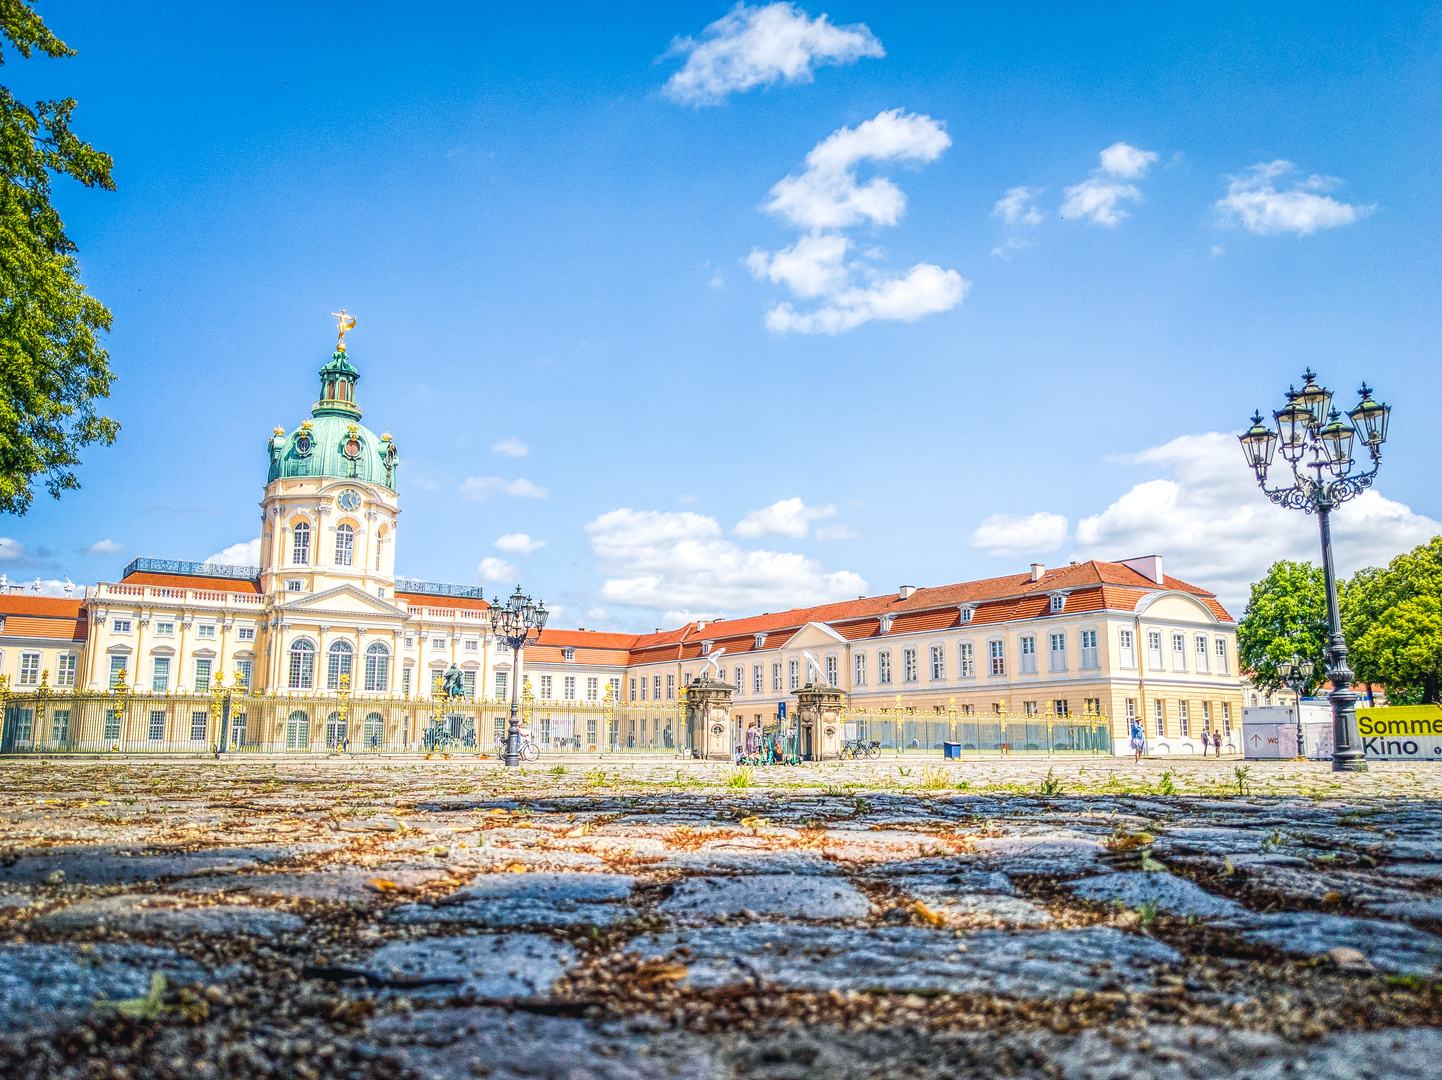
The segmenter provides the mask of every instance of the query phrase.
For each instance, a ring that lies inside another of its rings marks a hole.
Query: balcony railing
[[[164,560],[139,557],[132,560],[124,569],[122,578],[137,572],[163,573],[257,581],[260,575],[260,568],[251,566],[236,566],[173,560]]]
[[[413,579],[397,578],[395,582],[395,590],[399,593],[454,597],[480,600],[483,599],[483,589],[478,586],[466,586],[431,582]]]

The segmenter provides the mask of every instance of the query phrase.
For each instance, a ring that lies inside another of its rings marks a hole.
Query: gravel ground
[[[7,1077],[564,1078],[1022,1077],[1104,1080],[1114,1077],[1432,1077],[1442,1046],[1442,766],[1387,764],[1351,777],[1308,762],[993,759],[955,764],[919,758],[747,771],[693,763],[547,762],[508,773],[491,762],[400,759],[241,761],[0,760],[0,1075]]]

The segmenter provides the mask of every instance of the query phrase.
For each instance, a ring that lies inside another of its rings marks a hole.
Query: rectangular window
[[[1023,701],[1023,715],[1038,715],[1038,701]]]
[[[890,685],[892,682],[891,659],[891,655],[889,651],[882,651],[878,653],[878,685]]]
[[[1175,631],[1172,635],[1173,671],[1186,672],[1186,647],[1184,634]]]
[[[930,647],[930,672],[932,681],[940,681],[945,679],[945,647],[935,645]]]
[[[252,676],[252,666],[253,662],[249,660],[239,660],[235,662],[235,673],[239,681],[239,685],[243,690],[248,692],[251,688]]]
[[[107,709],[105,714],[104,733],[105,740],[113,740],[118,739],[120,731],[120,716],[118,710],[114,709]]]
[[[1080,662],[1082,670],[1093,670],[1099,668],[1099,651],[1097,641],[1098,635],[1096,630],[1082,630],[1080,634]]]
[[[793,659],[788,661],[788,689],[795,690],[800,688],[799,662]]]
[[[640,680],[640,700],[644,701],[648,700],[648,691],[649,679],[643,675]]]
[[[337,527],[336,536],[336,543],[335,562],[337,566],[349,566],[353,565],[354,541],[354,533],[352,528],[348,525],[343,524]]]
[[[1158,698],[1154,703],[1155,734],[1160,737],[1165,735],[1164,725],[1165,713],[1164,700]]]
[[[1137,714],[1137,704],[1136,699],[1128,698],[1125,701],[1126,718],[1130,721],[1135,719]]]
[[[194,742],[202,742],[206,739],[209,713],[205,711],[199,710],[192,712],[191,723],[190,740]]]
[[[575,661],[575,649],[572,647],[566,647],[562,649],[563,660],[569,662]]]
[[[148,726],[148,739],[152,742],[164,742],[165,730],[165,712],[161,710],[153,710],[149,713]]]
[[[121,684],[127,673],[127,658],[123,655],[111,655],[109,669],[109,688],[115,688]]]
[[[1218,674],[1228,674],[1228,654],[1227,639],[1219,637],[1215,639],[1216,669]]]
[[[973,715],[975,711],[973,703],[966,703],[961,706],[961,713],[965,715]],[[1032,704],[1035,705],[1034,701]]]
[[[553,677],[550,675],[540,675],[540,696],[542,700],[551,700],[553,695]]]
[[[1052,702],[1054,715],[1063,717],[1069,715],[1069,705],[1067,699],[1056,699]]]
[[[199,693],[209,692],[211,685],[211,674],[212,660],[208,658],[195,658],[195,677],[194,692]]]
[[[411,686],[411,666],[405,666],[402,670],[402,692],[404,696],[409,697]]]
[[[637,680],[634,678],[630,678],[630,701],[638,701],[637,692]]]
[[[1211,718],[1211,704],[1208,700],[1201,703],[1201,713],[1204,727],[1209,726]]]
[[[1047,634],[1048,643],[1051,647],[1047,668],[1056,672],[1064,672],[1067,668],[1067,635],[1064,631],[1057,634]]]
[[[1131,630],[1124,629],[1119,631],[1119,658],[1120,668],[1131,670],[1136,668],[1134,645],[1134,636]]]
[[[587,684],[586,699],[589,701],[598,701],[600,696],[599,685],[599,677],[587,677]]]
[[[617,702],[621,700],[621,677],[612,677],[608,683],[611,694],[611,700]]]
[[[1093,716],[1101,714],[1101,700],[1097,698],[1084,698],[1084,713]]]
[[[959,645],[959,674],[961,678],[973,678],[975,674],[974,645],[968,642]]]
[[[1181,737],[1189,737],[1189,703],[1184,700],[1178,702],[1179,732]]]
[[[829,685],[834,687],[838,685],[838,658],[834,655],[830,655],[825,658],[826,678]]]
[[[494,696],[500,700],[505,700],[508,696],[508,672],[504,671],[497,671],[494,675]]]
[[[286,591],[293,593],[301,593],[303,586],[301,579],[288,579],[286,582]]]
[[[866,654],[858,652],[854,657],[854,686],[866,686]]]
[[[1036,639],[1034,635],[1026,635],[1019,638],[1020,660],[1020,674],[1037,674]]]
[[[462,673],[462,683],[463,697],[468,700],[474,700],[476,691],[476,681],[477,675],[475,671],[466,671]],[[381,689],[385,689],[382,685]]]
[[[565,700],[575,700],[576,694],[576,676],[565,676],[563,679],[563,696]]]
[[[445,638],[431,638],[431,647],[433,651],[445,649],[446,645]]]
[[[38,685],[41,659],[41,653],[21,653],[19,684],[27,686]]]
[[[199,624],[196,628],[196,634],[197,638],[214,639],[216,635],[216,628],[214,624]]]
[[[1152,670],[1163,671],[1162,636],[1159,631],[1149,631],[1147,635],[1148,641],[1149,665]]]
[[[586,722],[586,738],[589,749],[594,750],[597,748],[597,720],[593,717],[589,717]]]
[[[52,714],[51,737],[52,743],[63,743],[68,741],[68,733],[70,710],[55,710]]]
[[[1230,706],[1230,702],[1222,702],[1222,716],[1224,720],[1229,721],[1231,720]]]
[[[541,734],[541,741],[542,745],[549,745],[551,736],[551,721],[549,717],[543,717],[540,722]]]
[[[309,561],[310,539],[310,529],[308,524],[300,523],[293,531],[293,556],[292,561],[294,565],[308,565]]]
[[[403,646],[405,649],[409,649],[413,648],[413,639],[410,635],[403,638]]]
[[[661,675],[654,675],[652,678],[652,692],[653,700],[661,700]]]
[[[131,620],[127,619],[117,619],[113,621],[113,632],[121,634],[129,634],[131,631]]]
[[[764,688],[763,677],[763,665],[754,663],[752,671],[752,679],[753,691],[758,694],[762,693]]]
[[[469,639],[464,642],[464,651],[473,652],[479,652],[479,644],[478,640],[471,640]]]
[[[152,662],[152,692],[168,692],[169,686],[171,657],[166,656],[154,656]]]
[[[1196,663],[1196,672],[1204,674],[1209,672],[1209,659],[1208,638],[1203,635],[1197,635],[1195,639]]]
[[[743,692],[744,688],[744,679],[745,671],[744,667],[737,665],[734,669],[734,684],[737,694]]]
[[[240,641],[255,641],[256,632],[254,627],[239,627],[237,630],[237,639]]]
[[[903,675],[904,681],[909,683],[918,681],[919,676],[918,667],[917,650],[913,648],[903,649]]]
[[[772,664],[772,688],[774,692],[778,692],[782,690],[782,685],[781,666],[779,662]]]
[[[990,675],[995,676],[1005,676],[1004,642],[997,640],[989,642],[990,664]]]
[[[174,623],[169,621],[159,622],[155,622],[155,632],[156,636],[165,637],[174,637]]]

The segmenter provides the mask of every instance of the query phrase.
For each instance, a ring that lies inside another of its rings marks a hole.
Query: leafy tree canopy
[[[1283,560],[1272,565],[1263,579],[1252,585],[1249,602],[1238,628],[1238,648],[1243,670],[1252,670],[1255,684],[1265,690],[1276,690],[1284,685],[1276,665],[1297,655],[1315,663],[1312,679],[1302,690],[1307,693],[1326,679],[1324,652],[1328,637],[1325,581],[1323,570],[1308,563]]]
[[[1410,552],[1395,557],[1385,569],[1369,569],[1358,572],[1347,585],[1343,598],[1343,617],[1349,645],[1349,658],[1360,680],[1385,685],[1389,700],[1396,702],[1419,700],[1423,704],[1439,703],[1439,685],[1442,681],[1442,535]]]
[[[75,250],[50,199],[51,174],[67,175],[86,186],[113,190],[112,159],[79,139],[69,128],[75,100],[40,101],[31,109],[0,85],[0,512],[23,514],[30,508],[37,479],[54,496],[80,485],[73,471],[83,446],[113,443],[119,424],[96,411],[96,400],[107,397],[114,377],[96,335],[111,326],[111,314],[80,282]],[[75,55],[23,0],[0,0],[0,65],[5,62],[4,41],[27,60],[35,50],[55,59]]]

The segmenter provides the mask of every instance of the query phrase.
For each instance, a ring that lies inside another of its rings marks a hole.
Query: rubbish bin
[[[961,743],[957,742],[943,742],[944,758],[949,759],[960,759],[962,747]]]

